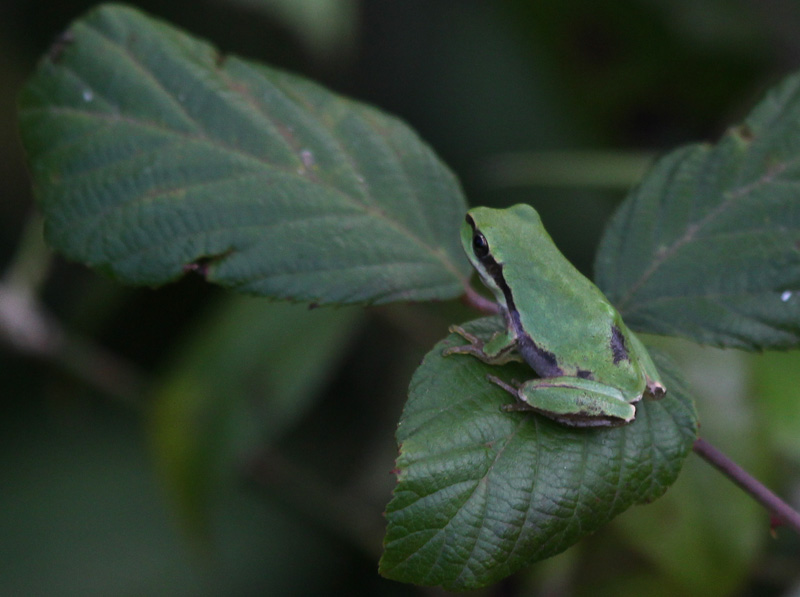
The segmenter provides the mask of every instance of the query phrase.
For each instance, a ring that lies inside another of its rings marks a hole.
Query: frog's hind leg
[[[488,379],[516,397],[516,403],[504,405],[503,410],[507,412],[518,411],[530,411],[538,413],[566,425],[576,427],[602,427],[623,425],[632,421],[636,413],[635,406],[625,399],[619,390],[595,381],[572,377],[545,378],[532,380],[515,387],[493,376]]]
[[[635,352],[639,357],[640,364],[645,372],[646,382],[647,397],[658,400],[662,398],[666,393],[666,389],[660,377],[659,373],[646,348],[639,338],[632,332],[628,330],[630,340]]]

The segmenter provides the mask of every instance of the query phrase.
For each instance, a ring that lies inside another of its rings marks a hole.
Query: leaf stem
[[[57,365],[96,389],[130,405],[140,406],[142,393],[145,386],[144,376],[131,364],[92,342],[66,331],[27,290],[14,287],[0,280],[0,343],[5,343],[20,352]]]
[[[778,523],[791,527],[800,535],[800,513],[786,503],[724,454],[705,440],[697,437],[693,445],[693,451],[720,471],[773,514]]]
[[[324,530],[345,541],[371,560],[377,560],[380,556],[380,539],[383,529],[383,521],[379,513],[381,508],[372,506],[364,497],[349,489],[331,486],[312,471],[304,469],[275,450],[267,450],[252,457],[243,464],[243,472],[254,482],[297,512],[307,517]]]
[[[60,366],[94,388],[132,405],[139,406],[146,380],[135,366],[88,340],[68,332],[40,301],[37,295],[50,270],[52,254],[47,248],[42,237],[42,222],[40,217],[34,214],[26,225],[15,254],[6,270],[0,277],[0,344],[6,344],[23,354],[29,355]]]
[[[483,177],[491,185],[498,188],[541,186],[566,187],[584,187],[617,190],[627,192],[631,187],[640,182],[654,161],[655,155],[648,152],[633,152],[568,150],[570,151],[547,151],[509,152],[497,154],[488,158],[482,168]]]
[[[468,306],[489,314],[495,314],[499,313],[499,306],[493,301],[484,297],[467,284],[465,287],[465,293],[462,297],[463,302]]]

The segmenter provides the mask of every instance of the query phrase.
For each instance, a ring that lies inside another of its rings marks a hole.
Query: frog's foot
[[[454,333],[459,335],[470,343],[471,347],[472,346],[478,347],[482,349],[484,342],[476,336],[467,331],[460,326],[456,325],[452,325],[448,327],[448,332],[452,334]]]
[[[510,384],[492,374],[487,375],[487,380],[493,383],[512,395],[515,399],[515,402],[502,405],[501,410],[505,412],[529,411],[533,410],[529,404],[523,400],[519,392],[520,383],[514,380]]]
[[[488,356],[484,351],[484,342],[479,338],[456,325],[451,325],[448,331],[459,335],[469,342],[467,345],[453,346],[443,350],[442,355],[446,357],[455,354],[470,354],[484,361]]]
[[[488,381],[493,383],[516,397],[518,393],[520,383],[514,380],[510,384],[506,382],[498,377],[491,374],[488,374],[486,377]]]
[[[646,389],[647,397],[658,400],[664,397],[666,393],[666,389],[663,384],[656,380],[653,380],[648,377],[646,379]]]
[[[442,353],[444,357],[454,354],[469,354],[488,364],[495,365],[501,365],[511,362],[524,362],[522,356],[515,351],[516,345],[514,340],[509,340],[507,334],[496,332],[489,341],[485,342],[476,336],[468,332],[459,326],[454,325],[449,328],[450,333],[455,333],[461,336],[470,344],[446,348]]]

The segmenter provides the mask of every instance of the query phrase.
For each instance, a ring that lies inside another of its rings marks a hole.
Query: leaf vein
[[[694,240],[698,233],[732,205],[758,188],[774,181],[775,177],[786,170],[792,164],[800,163],[800,157],[777,164],[763,175],[754,181],[737,189],[723,192],[723,196],[728,195],[725,199],[696,222],[688,222],[684,233],[673,241],[667,248],[655,255],[653,262],[629,288],[625,295],[619,300],[619,307],[622,312],[635,294],[655,273],[664,263],[675,255],[681,248]]]

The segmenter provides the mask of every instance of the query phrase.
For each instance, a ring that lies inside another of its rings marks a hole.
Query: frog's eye
[[[488,243],[486,239],[482,233],[476,231],[473,236],[473,240],[472,243],[473,247],[473,251],[476,257],[480,259],[486,257],[489,253],[489,247]]]

